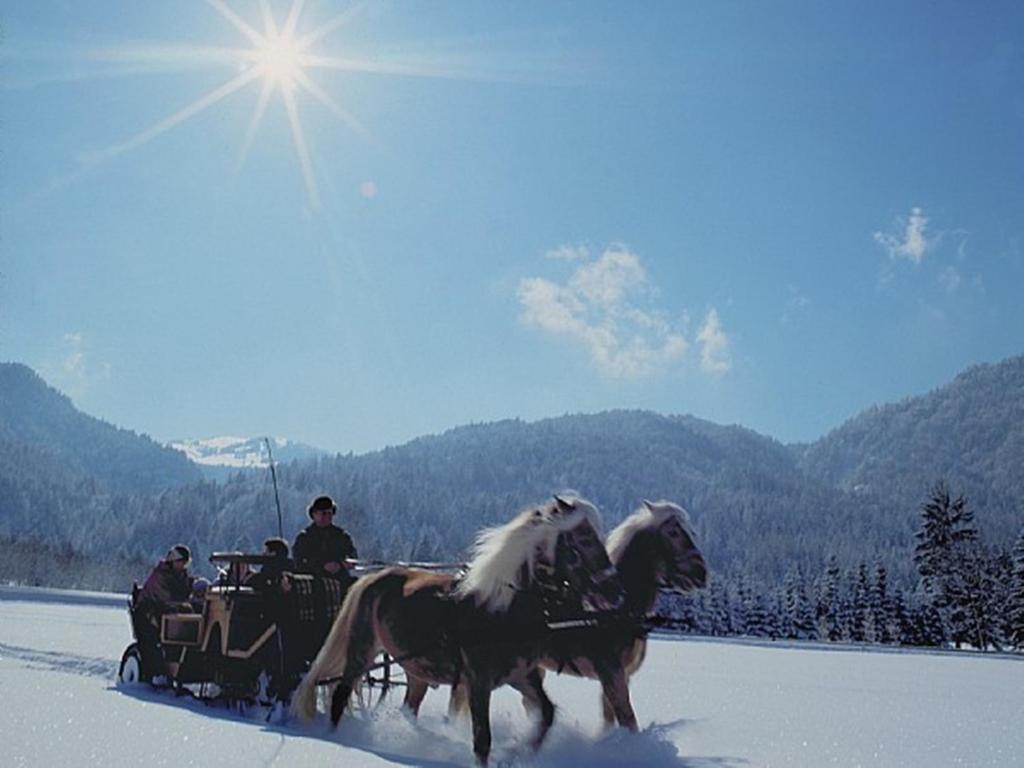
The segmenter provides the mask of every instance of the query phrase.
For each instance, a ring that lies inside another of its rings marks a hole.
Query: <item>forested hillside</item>
[[[837,487],[886,499],[893,506],[914,509],[921,501],[923,490],[941,477],[963,494],[984,517],[989,535],[1004,541],[1013,539],[1024,519],[1024,357],[1015,357],[997,364],[975,366],[960,374],[951,382],[927,394],[867,410],[800,452],[800,467],[808,476],[820,478]]]
[[[49,479],[50,483],[60,485],[74,484],[86,478],[99,490],[134,493],[155,492],[197,481],[201,476],[197,468],[180,453],[160,445],[149,438],[114,426],[78,411],[68,398],[49,386],[27,366],[13,363],[0,363],[0,478],[16,483],[27,474]]]
[[[304,507],[312,496],[329,492],[343,507],[339,522],[351,530],[364,557],[395,559],[455,559],[463,557],[478,528],[504,521],[524,505],[544,500],[553,491],[573,488],[599,505],[609,529],[645,498],[672,498],[689,508],[713,572],[722,583],[743,584],[751,591],[772,589],[795,571],[814,579],[828,567],[850,573],[863,566],[882,565],[891,584],[910,589],[918,580],[911,554],[921,505],[938,476],[969,497],[982,539],[1008,549],[1020,528],[1021,485],[1012,468],[1024,461],[1020,423],[1024,363],[1019,359],[973,369],[930,395],[866,412],[812,446],[790,447],[741,427],[723,427],[696,418],[629,411],[567,416],[530,423],[514,420],[464,427],[365,455],[324,457],[281,465],[278,471],[286,537],[291,538],[306,521]],[[239,473],[222,483],[199,481],[182,486],[181,455],[83,415],[23,366],[4,366],[0,415],[0,533],[12,547],[19,541],[118,562],[153,560],[178,540],[194,548],[200,568],[214,549],[258,549],[263,538],[278,531],[269,473]],[[103,447],[118,440],[141,451],[123,454]],[[136,467],[137,484],[115,481],[126,467]],[[26,402],[25,389],[38,398],[38,406],[17,409],[5,404]]]

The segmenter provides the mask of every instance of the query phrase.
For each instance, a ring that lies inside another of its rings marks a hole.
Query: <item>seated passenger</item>
[[[246,579],[245,584],[261,591],[268,591],[272,589],[278,589],[283,592],[288,592],[291,588],[290,573],[294,570],[294,566],[289,556],[289,548],[287,542],[280,538],[275,537],[264,540],[264,548],[263,555],[274,558],[273,561],[264,564],[259,572],[251,575]]]
[[[190,601],[194,579],[187,573],[191,555],[187,546],[179,544],[171,548],[166,555],[153,569],[139,592],[133,616],[133,624],[142,657],[143,668],[149,670],[155,684],[166,682],[164,659],[160,644],[160,629],[161,617],[167,613],[193,612],[193,606]]]
[[[156,618],[168,612],[192,612],[190,598],[192,591],[193,578],[188,572],[191,554],[187,546],[179,544],[171,548],[165,557],[153,569],[143,585],[139,597],[139,604]]]
[[[218,575],[216,583],[220,586],[233,586],[235,587],[248,584],[248,580],[251,576],[252,572],[248,563],[239,561],[230,562],[226,567],[218,568]]]
[[[202,613],[207,591],[211,583],[206,579],[201,577],[193,580],[192,589],[189,600],[193,610],[197,613]]]

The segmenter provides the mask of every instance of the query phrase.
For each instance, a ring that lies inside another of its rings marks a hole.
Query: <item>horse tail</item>
[[[311,720],[316,713],[316,690],[320,679],[338,677],[357,677],[365,671],[375,654],[377,642],[373,621],[373,613],[379,596],[377,587],[383,579],[392,573],[393,569],[386,570],[360,578],[350,588],[326,640],[294,694],[292,699],[291,712],[305,720]]]

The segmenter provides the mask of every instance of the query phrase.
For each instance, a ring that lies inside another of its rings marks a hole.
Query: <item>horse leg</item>
[[[473,749],[479,765],[483,766],[487,765],[492,740],[489,716],[491,689],[487,682],[474,679],[470,684],[469,699],[473,732]]]
[[[407,709],[413,717],[417,717],[420,707],[429,687],[427,682],[419,678],[407,674],[407,685],[403,703],[403,707]]]
[[[457,685],[453,685],[451,688],[448,706],[448,718],[453,720],[464,714],[468,707],[468,686],[465,680],[460,680]]]
[[[611,670],[599,670],[599,678],[603,689],[606,707],[610,705],[620,726],[634,732],[638,730],[636,717],[630,701],[627,678],[624,670],[621,666]]]
[[[534,750],[539,749],[554,721],[555,706],[546,693],[543,687],[543,675],[535,668],[520,680],[508,681],[512,686],[522,694],[524,706],[529,710],[540,711],[540,727],[531,745]]]
[[[542,709],[539,700],[526,694],[522,694],[522,705],[527,715],[531,716],[535,715],[542,716]],[[535,667],[536,672],[542,685],[545,675],[545,670],[541,667]]]
[[[335,689],[332,697],[331,712],[332,724],[336,726],[349,703],[353,690],[371,666],[379,645],[373,626],[369,622],[353,627],[348,642],[348,651],[345,668],[341,680]]]
[[[337,726],[349,702],[354,687],[362,675],[359,675],[353,678],[346,674],[344,678],[339,682],[332,695],[331,710],[331,721],[334,726]]]
[[[607,695],[605,695],[602,687],[601,700],[603,721],[606,729],[611,728],[615,723],[615,713],[612,704]]]

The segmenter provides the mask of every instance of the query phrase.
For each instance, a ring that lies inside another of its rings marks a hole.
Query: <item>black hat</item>
[[[189,548],[183,544],[179,544],[172,547],[168,552],[164,559],[168,562],[173,562],[177,560],[183,560],[188,563],[191,559],[191,554]]]
[[[307,511],[308,514],[311,518],[314,511],[325,510],[337,511],[337,506],[330,496],[323,495],[315,498],[310,504]]]

